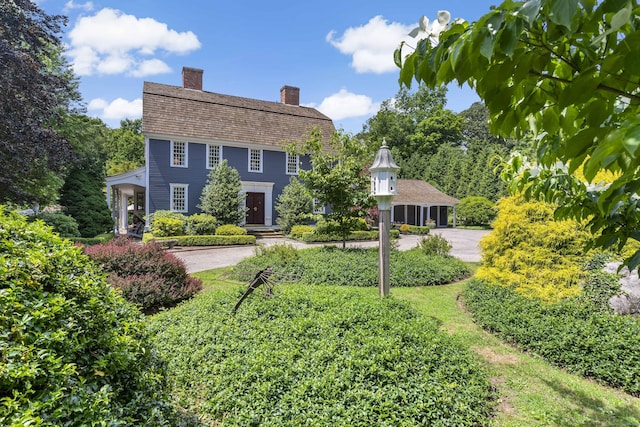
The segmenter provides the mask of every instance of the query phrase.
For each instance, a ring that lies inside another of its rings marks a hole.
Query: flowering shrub
[[[114,286],[122,290],[123,296],[128,300],[139,305],[143,311],[149,313],[154,312],[163,307],[170,307],[175,305],[179,302],[190,298],[202,288],[202,282],[198,279],[188,276],[183,262],[172,254],[168,253],[158,244],[153,242],[143,245],[134,244],[129,239],[122,237],[113,240],[107,244],[94,246],[85,248],[85,253],[91,258],[98,262],[109,275],[108,281]]]

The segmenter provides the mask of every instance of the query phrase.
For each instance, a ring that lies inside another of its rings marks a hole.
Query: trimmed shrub
[[[195,408],[208,425],[251,426],[455,426],[459,427],[490,425],[491,407],[494,403],[487,375],[478,359],[454,339],[438,329],[437,321],[417,313],[405,302],[392,298],[380,298],[369,290],[290,285],[276,286],[277,298],[266,298],[256,291],[245,301],[232,319],[228,314],[239,297],[238,292],[219,292],[207,293],[173,310],[161,313],[150,320],[161,354],[168,360],[173,393],[187,408]]]
[[[172,238],[177,241],[176,246],[213,246],[236,245],[250,245],[256,243],[256,236],[250,235],[211,235],[207,236],[176,236]]]
[[[214,216],[207,214],[195,214],[186,218],[186,227],[185,227],[187,235],[214,235],[216,231],[218,225],[217,220]]]
[[[409,225],[408,231],[410,234],[421,235],[425,235],[429,234],[431,229],[435,227],[431,226],[421,226]]]
[[[241,227],[235,225],[229,224],[218,227],[216,231],[216,235],[225,236],[238,236],[247,234],[247,230]]]
[[[299,239],[300,240],[307,243],[322,242],[338,242],[342,240],[342,236],[334,233],[332,234],[328,234],[313,232],[308,233],[303,233]],[[347,237],[347,241],[354,241],[375,240],[379,238],[379,233],[376,229],[371,231],[352,231]],[[390,230],[390,238],[399,238],[399,230]]]
[[[579,294],[581,290],[580,283],[584,276],[583,267],[585,258],[584,247],[589,236],[577,221],[554,221],[554,206],[538,202],[526,202],[517,197],[509,197],[498,202],[499,213],[493,224],[493,230],[480,243],[482,250],[482,265],[476,273],[476,277],[498,284],[514,288],[519,292],[533,298],[540,298],[548,302],[554,302],[566,297]]]
[[[421,250],[427,255],[448,256],[450,251],[452,247],[449,241],[443,237],[437,234],[433,234],[426,237],[422,237],[418,243],[417,247]]]
[[[109,275],[109,282],[122,291],[124,297],[131,302],[138,304],[145,313],[153,313],[161,308],[174,306],[179,302],[190,298],[202,289],[202,282],[198,279],[188,276],[183,262],[172,254],[165,252],[161,245],[153,242],[143,245],[133,243],[127,237],[120,237],[104,245],[97,245],[85,248],[85,253],[99,264]]]
[[[180,425],[169,406],[164,366],[151,342],[144,320],[138,310],[122,298],[107,282],[103,272],[71,243],[55,234],[41,223],[27,223],[25,218],[4,212],[0,207],[0,424],[4,426],[122,426],[127,425],[150,426],[169,426]]]
[[[163,217],[165,218],[156,218],[151,225],[151,230],[152,234],[156,237],[168,237],[175,236],[184,235],[185,229],[185,221],[175,218]]]
[[[407,224],[401,224],[399,228],[400,233],[405,234],[409,233],[409,225]]]
[[[72,238],[80,237],[80,233],[78,229],[78,224],[74,218],[61,212],[39,212],[36,216],[31,218],[40,220],[52,227],[54,232],[58,233],[61,237]]]
[[[291,228],[290,235],[291,237],[295,239],[300,239],[304,233],[313,233],[314,229],[314,227],[309,225],[295,225]]]
[[[588,297],[582,296],[567,298],[555,303],[547,304],[539,300],[528,298],[509,288],[474,279],[470,281],[464,293],[464,301],[478,324],[525,350],[534,352],[551,362],[568,370],[611,386],[622,388],[633,395],[640,396],[640,339],[640,318],[613,314]]]
[[[498,213],[493,202],[486,198],[481,196],[469,196],[462,199],[456,207],[456,214],[462,225],[490,225]]]

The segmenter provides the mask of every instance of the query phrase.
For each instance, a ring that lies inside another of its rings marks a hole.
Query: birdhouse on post
[[[371,173],[371,194],[377,201],[379,210],[390,210],[392,198],[397,195],[397,173],[400,168],[395,164],[390,151],[386,144],[386,140],[384,140],[372,165],[369,169]]]
[[[397,172],[400,168],[394,162],[390,151],[384,139],[382,145],[378,152],[375,160],[370,168],[371,176],[371,194],[377,200],[379,215],[379,290],[380,296],[385,297],[389,295],[390,291],[390,275],[389,271],[390,255],[390,215],[391,205],[393,197],[397,195]]]

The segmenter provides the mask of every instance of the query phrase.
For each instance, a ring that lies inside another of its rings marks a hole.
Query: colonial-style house
[[[299,88],[284,85],[280,91],[280,103],[220,94],[203,90],[203,70],[185,67],[182,72],[183,86],[176,86],[147,82],[143,85],[143,108],[142,127],[145,143],[145,167],[107,178],[107,201],[113,212],[115,233],[131,231],[133,225],[139,225],[134,234],[139,234],[145,223],[137,223],[136,218],[146,218],[147,224],[150,215],[159,210],[170,210],[188,215],[200,212],[198,204],[210,170],[223,159],[239,172],[246,203],[245,226],[274,227],[276,222],[275,202],[292,176],[297,176],[299,168],[310,168],[308,156],[300,157],[287,153],[284,147],[287,143],[304,140],[314,128],[319,128],[326,143],[335,131],[332,120],[315,109],[299,105]],[[447,207],[457,204],[457,200],[440,192],[425,182],[416,180],[398,180],[398,196],[393,200],[392,221],[397,223],[422,224],[432,219],[439,226],[447,226]]]
[[[109,201],[112,205],[118,231],[128,226],[127,213],[133,208],[135,214],[146,217],[158,210],[171,210],[189,215],[199,212],[198,206],[203,188],[211,168],[223,159],[239,172],[246,199],[247,212],[245,225],[272,227],[277,215],[274,206],[278,196],[289,182],[291,176],[297,175],[300,167],[309,168],[309,158],[288,154],[284,148],[287,143],[304,140],[312,129],[319,128],[326,142],[335,130],[332,120],[315,109],[301,106],[299,102],[299,87],[283,86],[280,91],[280,102],[272,102],[220,94],[203,90],[202,84],[203,70],[185,67],[182,72],[183,82],[182,87],[148,82],[144,82],[142,127],[145,140],[145,168],[129,173],[130,177],[109,177],[107,181]]]

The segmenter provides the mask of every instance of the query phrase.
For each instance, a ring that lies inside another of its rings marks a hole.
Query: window
[[[288,152],[286,154],[286,174],[289,175],[297,175],[298,173],[299,161],[299,156],[296,154],[292,154]]]
[[[188,146],[186,142],[171,141],[171,167],[186,167],[188,166],[187,162]]]
[[[170,210],[177,212],[188,212],[188,184],[170,184]]]
[[[249,172],[253,172],[262,173],[262,150],[258,149],[249,149]]]
[[[319,200],[316,198],[314,198],[313,201],[313,207],[314,205],[313,213],[318,214],[324,214],[325,212],[325,206],[321,205],[320,204]]]
[[[207,144],[207,169],[210,169],[217,165],[221,162],[222,156],[222,147],[218,145]]]

